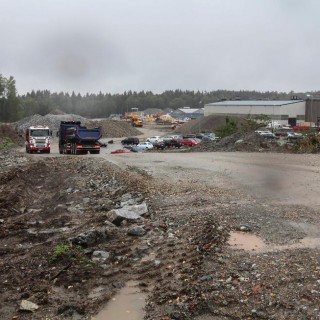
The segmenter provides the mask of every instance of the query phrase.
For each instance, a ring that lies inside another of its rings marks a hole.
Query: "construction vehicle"
[[[131,119],[131,123],[133,127],[143,127],[143,122],[140,118],[133,116]]]
[[[102,132],[101,127],[89,129],[85,126],[81,126],[81,121],[61,121],[60,125],[59,136],[59,154],[86,154],[89,152],[92,154],[99,154],[101,145],[98,140],[102,137]]]
[[[52,134],[52,132],[49,127],[40,125],[35,125],[37,126],[30,126],[30,127],[26,129],[26,137],[25,135],[26,140],[25,145],[26,143],[26,152],[28,153],[41,152],[46,153],[50,153],[50,138]]]
[[[131,112],[125,112],[123,119],[124,121],[131,122],[131,125],[134,127],[143,127],[142,114],[140,111],[139,113],[137,108],[132,108],[133,111]]]

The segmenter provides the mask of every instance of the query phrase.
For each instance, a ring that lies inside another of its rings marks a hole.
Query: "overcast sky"
[[[4,77],[15,76],[19,95],[34,90],[48,89],[53,92],[65,92],[96,93],[100,92],[121,93],[127,90],[150,90],[156,93],[174,89],[209,91],[217,89],[271,91],[311,91],[319,89],[320,65],[320,35],[320,0],[43,0],[0,0],[0,72]]]

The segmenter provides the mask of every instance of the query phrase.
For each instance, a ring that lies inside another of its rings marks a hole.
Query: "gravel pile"
[[[91,128],[94,127],[101,127],[102,129],[102,134],[103,138],[116,138],[141,135],[143,133],[134,127],[132,127],[130,123],[117,121],[109,119],[104,119],[106,120],[90,120],[85,123],[87,127]]]
[[[217,129],[221,128],[226,125],[226,117],[224,116],[210,115],[199,119],[191,120],[187,122],[181,126],[177,127],[174,132],[176,133],[185,134],[193,133],[206,132],[216,132]],[[232,117],[232,119],[236,121],[239,127],[247,122],[243,119],[239,117]]]
[[[87,119],[83,117],[78,115],[72,114],[62,114],[56,115],[52,114],[48,114],[44,116],[38,115],[40,114],[36,114],[29,117],[25,118],[21,120],[16,123],[16,128],[17,132],[22,133],[24,133],[26,129],[27,128],[34,125],[41,125],[48,126],[54,133],[59,130],[60,122],[63,121],[78,121],[85,122]]]

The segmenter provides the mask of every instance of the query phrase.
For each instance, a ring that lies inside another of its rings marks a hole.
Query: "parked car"
[[[135,137],[128,137],[124,139],[121,142],[122,145],[138,145],[140,141],[139,142],[139,138]]]
[[[279,139],[280,137],[275,135],[274,133],[265,133],[261,134],[261,136],[267,139]]]
[[[196,134],[186,134],[182,135],[183,140],[184,139],[191,138],[196,138]]]
[[[170,140],[164,141],[165,146],[171,148],[169,147],[174,148],[180,148],[182,145],[181,141],[180,143],[181,140],[172,139]]]
[[[153,143],[153,147],[156,149],[160,149],[162,150],[166,147],[166,143],[169,141],[165,140],[167,141],[161,141]]]
[[[256,130],[255,132],[261,135],[263,135],[266,134],[264,135],[271,134],[272,134],[272,132],[268,130]]]
[[[200,133],[196,135],[196,138],[198,138],[202,140],[203,141],[216,141],[221,139],[214,134],[216,133],[210,132],[206,132],[204,133]]]
[[[171,141],[173,138],[173,136],[165,136],[161,138],[163,141]]]
[[[142,150],[138,148],[137,149],[137,145],[126,145],[123,147],[133,152],[141,152]]]
[[[163,141],[163,139],[159,136],[153,136],[148,138],[147,137],[146,141],[151,143],[160,142],[158,141]]]
[[[151,142],[145,141],[147,142],[140,142],[136,147],[141,150],[150,150],[154,148],[153,144]]]
[[[172,139],[176,140],[180,140],[183,139],[183,136],[181,135],[172,135],[172,137],[171,135]]]
[[[302,133],[294,132],[288,132],[287,136],[287,140],[291,141],[292,140],[296,140],[303,139],[304,137]]]
[[[203,136],[202,141],[219,141],[220,139],[220,137],[214,136],[215,137],[209,136]]]
[[[254,131],[263,137],[267,139],[279,139],[279,136],[276,135],[270,131],[269,130],[263,131],[257,130],[259,131]]]
[[[188,138],[180,140],[180,143],[183,145],[191,147],[199,144],[200,143],[196,140],[192,138]]]

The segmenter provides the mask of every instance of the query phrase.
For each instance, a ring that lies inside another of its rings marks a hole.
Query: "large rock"
[[[108,220],[114,224],[118,226],[120,225],[123,220],[132,221],[134,221],[141,220],[143,215],[147,213],[148,211],[146,203],[141,203],[143,204],[135,205],[125,206],[121,208],[117,209],[110,210],[106,215]]]
[[[86,246],[90,245],[106,240],[114,235],[116,227],[115,229],[110,228],[110,227],[105,228],[93,229],[80,234],[77,236],[69,239],[73,244],[77,244],[79,245]]]
[[[142,236],[146,234],[146,230],[141,226],[135,226],[133,227],[128,229],[127,234],[131,236]]]
[[[23,311],[28,311],[33,312],[40,308],[39,307],[38,305],[30,301],[26,300],[22,300],[20,304],[20,310]]]
[[[110,257],[110,253],[106,251],[99,251],[97,250],[92,253],[92,260],[97,262],[99,263],[103,263]]]

